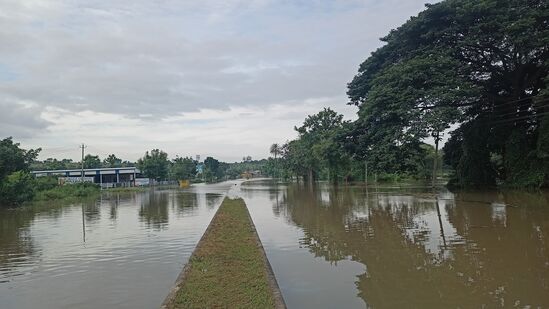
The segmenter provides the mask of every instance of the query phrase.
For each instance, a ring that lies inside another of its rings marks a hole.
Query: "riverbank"
[[[235,199],[225,198],[178,279],[175,287],[165,301],[161,308],[211,308],[215,307],[226,308],[286,308],[281,294],[246,206],[242,199]]]

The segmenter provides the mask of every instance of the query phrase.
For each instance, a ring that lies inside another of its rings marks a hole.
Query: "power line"
[[[533,104],[534,104],[538,102],[545,102],[549,101],[549,99],[537,100],[536,101],[537,96],[533,96],[525,98],[511,101],[506,101],[502,103],[497,103],[494,101],[489,100],[485,100],[482,102],[491,103],[492,103],[491,106],[498,107],[504,106],[509,104],[513,104],[518,102],[527,101],[522,105]],[[461,105],[435,105],[431,106],[415,107],[417,108],[425,110],[430,109],[442,108],[451,107],[460,108],[465,107],[469,107],[473,106],[477,104],[481,104],[481,100],[470,103],[469,103]],[[526,102],[530,100],[533,102]]]
[[[536,103],[544,102],[543,103],[549,102],[549,99],[544,99],[546,100],[541,100],[533,102],[525,102],[521,104],[516,105],[517,108],[527,106],[532,106],[537,107],[539,108],[540,106],[536,106]],[[480,112],[492,112],[493,109],[495,109],[496,109],[508,104],[500,104],[498,105],[494,105],[489,107],[492,108],[492,110],[484,110]],[[545,105],[543,105],[540,107],[545,107]]]
[[[515,103],[525,101],[527,101],[531,100],[533,104],[534,103],[536,102],[535,97],[536,99],[536,96],[533,96],[529,97],[516,100],[510,101],[506,101],[502,103],[496,104],[494,105],[497,106],[501,106]],[[494,101],[489,101],[487,102],[491,102],[495,103]],[[526,104],[530,103],[528,102],[524,103]],[[544,100],[547,101],[547,99]]]
[[[514,101],[498,104],[494,104],[493,107],[495,108],[502,107],[506,105],[513,104],[518,102],[522,102],[524,103],[514,105],[518,107],[522,106],[535,105],[536,105],[536,103],[544,102],[548,102],[549,100],[549,99],[537,100],[533,100],[533,97],[532,97],[528,99],[532,99],[531,101],[521,100]]]
[[[496,113],[488,111],[485,111],[485,113],[490,113],[493,115],[490,115],[492,119],[493,118],[499,118],[511,115],[516,115],[516,114],[521,112],[525,112],[525,111],[521,111],[517,110],[509,113],[501,114],[497,115],[499,114]],[[549,107],[549,104],[544,104],[546,105],[536,106],[537,109],[542,108]],[[528,111],[528,110],[526,111],[527,113]]]
[[[541,113],[533,114],[519,117],[502,120],[494,121],[489,121],[484,123],[487,124],[500,124],[513,122],[521,120],[526,120],[531,118],[536,117],[547,115],[549,115],[549,112],[543,112]]]

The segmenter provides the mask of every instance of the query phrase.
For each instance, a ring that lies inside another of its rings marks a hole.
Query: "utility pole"
[[[84,180],[84,151],[87,146],[86,146],[82,143],[81,147],[80,145],[81,151],[81,181],[83,184]]]
[[[368,175],[368,163],[366,160],[365,165],[365,185],[367,185]]]

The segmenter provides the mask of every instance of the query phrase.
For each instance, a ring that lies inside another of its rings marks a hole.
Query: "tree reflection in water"
[[[25,269],[21,269],[20,265],[26,262],[25,260],[30,260],[38,258],[39,252],[35,249],[35,245],[30,237],[29,226],[35,216],[35,211],[8,210],[0,209],[0,283],[7,282],[14,277],[25,272]]]
[[[42,252],[35,242],[32,236],[31,226],[36,219],[42,216],[51,218],[56,221],[62,216],[64,211],[68,211],[62,206],[69,205],[67,202],[60,201],[55,203],[47,202],[37,202],[31,207],[24,207],[17,209],[12,209],[0,208],[0,283],[8,282],[19,276],[29,273],[32,269],[36,267],[36,261],[40,260]]]
[[[313,188],[293,183],[280,192],[270,192],[274,215],[285,215],[287,220],[303,229],[304,237],[299,242],[316,257],[321,257],[334,264],[347,258],[366,265],[366,272],[358,276],[356,284],[359,296],[369,305],[376,307],[464,307],[521,305],[549,306],[549,234],[549,204],[545,194],[479,192],[461,193],[439,192],[435,195],[425,191],[399,189],[395,190],[379,189],[378,193],[355,187],[334,187],[323,185]]]
[[[139,215],[141,222],[145,222],[148,228],[151,228],[155,230],[161,230],[166,228],[169,221],[169,216],[168,207],[170,199],[169,198],[169,193],[167,192],[157,191],[152,190],[141,195],[142,198],[140,206]]]

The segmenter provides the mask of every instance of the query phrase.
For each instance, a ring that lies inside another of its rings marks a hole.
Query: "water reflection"
[[[104,192],[100,198],[75,202],[57,202],[37,203],[31,207],[14,210],[0,209],[0,308],[146,308],[157,307],[163,300],[211,219],[231,184],[202,185],[185,190],[153,190],[144,192],[120,193]]]
[[[151,191],[145,193],[140,196],[140,206],[139,215],[141,222],[145,222],[147,226],[159,230],[164,229],[167,225],[169,221],[168,207],[169,201],[169,194],[164,194],[154,192],[156,191]]]
[[[82,205],[86,222],[85,223],[89,225],[91,225],[100,221],[101,217],[101,202],[97,202],[94,200],[89,200],[82,202]]]
[[[29,261],[37,258],[39,254],[31,237],[29,237],[30,233],[29,223],[35,218],[33,212],[18,212],[7,210],[3,212],[9,212],[11,216],[7,216],[0,213],[0,283],[7,282],[12,278],[23,274],[26,269],[12,267],[13,264],[27,264]]]
[[[191,215],[195,214],[198,208],[199,204],[198,196],[196,194],[192,193],[184,193],[176,196],[175,195],[176,200],[175,203],[177,206],[178,214],[183,216],[187,215]]]
[[[321,257],[333,265],[349,259],[365,265],[365,271],[356,277],[356,286],[359,297],[369,306],[376,308],[391,308],[414,307],[422,308],[459,307],[549,306],[549,257],[548,253],[549,207],[546,194],[534,194],[514,192],[469,192],[452,194],[448,191],[433,193],[426,190],[390,189],[367,190],[356,187],[334,187],[322,185],[313,189],[299,184],[291,184],[278,190],[268,190],[274,216],[284,216],[288,224],[298,226],[302,231],[302,236],[297,241],[315,257]],[[251,197],[261,194],[252,186],[248,186]],[[272,189],[274,185],[262,184]]]
[[[433,192],[419,188],[374,188],[367,191],[360,187],[322,185],[312,188],[303,185],[252,181],[242,185],[242,194],[245,198],[289,308],[362,308],[366,305],[376,308],[515,307],[549,307],[549,195],[545,193],[501,192]],[[185,190],[161,190],[123,194],[104,194],[100,199],[70,204],[51,204],[16,210],[0,210],[0,308],[149,308],[158,306],[186,261],[229,187],[234,188],[234,183],[210,185],[198,185]]]

